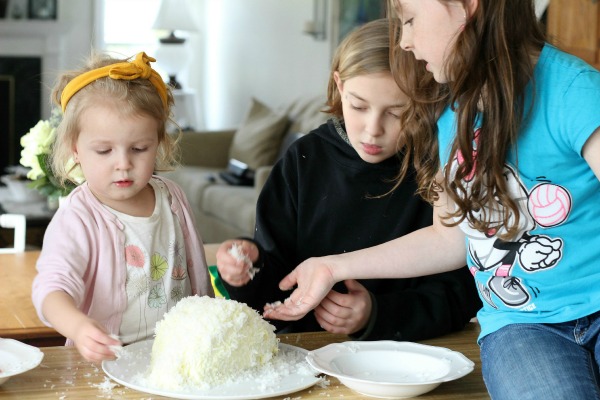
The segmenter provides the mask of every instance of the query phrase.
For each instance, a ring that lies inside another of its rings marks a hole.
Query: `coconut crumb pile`
[[[305,356],[300,352],[284,348],[281,348],[277,355],[268,363],[241,371],[234,375],[230,375],[216,386],[237,384],[236,385],[242,384],[250,390],[261,392],[275,391],[287,376],[294,375],[304,376],[308,379],[313,379],[316,373],[305,360]],[[157,389],[155,384],[150,378],[149,373],[143,373],[135,376],[133,380],[135,384],[140,386]],[[206,385],[199,386],[188,382],[177,389],[178,392],[196,393],[200,390],[209,390],[215,387],[215,385],[207,387]],[[323,385],[323,378],[316,384]]]
[[[118,384],[112,382],[108,377],[103,378],[105,380],[98,384],[93,384],[93,386],[101,390],[103,393],[108,394],[112,393],[112,389],[114,389],[117,385]]]
[[[150,366],[148,374],[153,387],[165,390],[180,390],[190,385],[199,388],[205,389],[228,382],[246,370],[265,365],[278,353],[278,340],[274,332],[275,327],[266,321],[254,310],[245,304],[232,300],[202,296],[190,296],[178,302],[156,325],[155,338],[152,349]]]

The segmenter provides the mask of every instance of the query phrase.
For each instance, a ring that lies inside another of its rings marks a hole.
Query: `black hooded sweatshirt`
[[[255,266],[261,269],[245,287],[234,287],[223,282],[231,298],[245,303],[262,313],[264,304],[285,300],[291,293],[279,290],[278,285],[281,279],[307,258],[348,252],[380,244],[432,224],[432,207],[415,194],[417,186],[414,180],[414,170],[410,172],[398,188],[388,194],[400,167],[400,158],[395,156],[377,164],[366,163],[345,139],[344,126],[331,120],[294,142],[274,167],[258,199],[254,242],[259,246],[260,257]],[[352,335],[357,340],[422,340],[462,329],[482,305],[469,270],[465,267],[452,272],[409,279],[379,279],[358,281],[368,289],[374,302],[372,314],[366,327]],[[302,332],[322,330],[311,311],[307,316],[297,321],[290,322],[270,320],[281,332]],[[338,283],[334,289],[346,293],[344,283]]]

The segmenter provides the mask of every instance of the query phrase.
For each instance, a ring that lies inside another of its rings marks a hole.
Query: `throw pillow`
[[[283,136],[288,125],[288,119],[287,115],[277,113],[259,101],[253,98],[249,109],[245,117],[240,126],[234,135],[233,141],[229,153],[230,159],[236,159],[248,165],[251,169],[255,170],[259,167],[274,164],[280,147]]]

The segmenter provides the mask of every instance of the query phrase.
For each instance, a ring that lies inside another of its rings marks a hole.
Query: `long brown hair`
[[[420,190],[429,201],[437,199],[437,190],[445,190],[458,208],[443,221],[452,227],[466,219],[473,228],[485,232],[491,227],[490,214],[474,215],[475,210],[482,211],[489,209],[502,212],[507,237],[513,236],[519,224],[517,204],[510,197],[504,176],[504,168],[508,151],[516,149],[518,135],[530,105],[524,103],[524,94],[527,84],[532,81],[535,58],[545,43],[545,35],[535,15],[533,0],[478,0],[478,6],[457,38],[452,54],[445,66],[447,76],[452,76],[452,81],[446,84],[433,84],[432,77],[411,82],[402,63],[399,46],[402,25],[394,24],[392,32],[394,43],[393,72],[402,88],[414,101],[414,115],[423,118],[437,117],[443,108],[450,105],[456,113],[457,129],[450,154],[474,154],[474,127],[479,123],[476,158],[466,157],[456,171],[450,172],[450,163],[444,167],[444,182],[441,187],[435,184],[435,175],[439,169],[439,162],[430,158],[437,158],[437,128],[428,123],[423,126],[405,121],[403,126],[412,131],[410,146],[418,173]],[[465,178],[471,174],[468,193],[464,184]],[[390,0],[389,5],[398,11],[397,0]],[[461,1],[466,10],[466,0],[437,0],[442,1]]]
[[[399,43],[401,32],[401,24],[397,18],[390,18],[390,34],[392,42],[390,59],[392,72],[396,82],[402,91],[408,95],[409,100],[400,117],[400,121],[403,131],[399,138],[398,149],[403,155],[401,167],[396,180],[398,186],[404,178],[410,167],[410,163],[414,163],[418,185],[418,194],[426,200],[432,203],[437,199],[437,194],[440,189],[434,178],[439,169],[437,131],[436,122],[444,108],[447,97],[447,88],[437,83],[426,69],[423,61],[416,60],[412,54],[401,49]]]

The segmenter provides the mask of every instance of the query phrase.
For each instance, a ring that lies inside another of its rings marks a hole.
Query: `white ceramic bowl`
[[[28,371],[38,366],[42,361],[44,354],[37,348],[12,339],[4,339],[0,338],[0,385],[6,382],[11,377]]]
[[[43,200],[44,198],[38,191],[29,187],[30,180],[21,179],[16,176],[12,175],[0,175],[0,181],[5,184],[8,188],[13,201],[22,201],[35,202]]]
[[[433,390],[442,383],[463,377],[473,370],[474,363],[458,352],[444,348],[408,342],[384,341],[370,341],[360,342],[352,341],[336,344],[331,344],[308,353],[307,360],[312,367],[321,372],[335,377],[348,387],[364,395],[375,397],[394,399],[414,397]]]

